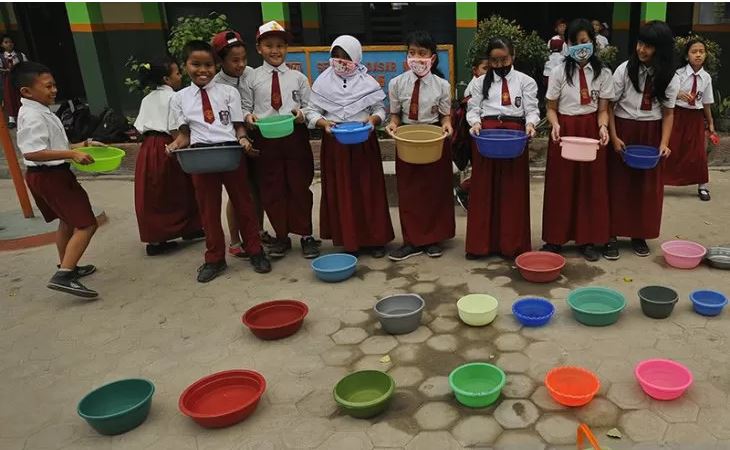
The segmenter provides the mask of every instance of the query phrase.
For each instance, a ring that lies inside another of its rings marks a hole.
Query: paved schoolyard
[[[500,449],[575,448],[576,423],[586,421],[611,449],[646,448],[730,449],[730,311],[710,320],[693,314],[687,296],[692,289],[707,287],[730,291],[727,273],[703,266],[690,272],[665,267],[657,242],[680,236],[711,245],[730,242],[730,174],[713,170],[713,202],[701,203],[690,188],[667,191],[662,238],[650,244],[654,253],[643,260],[624,250],[620,261],[589,264],[570,252],[563,279],[545,286],[523,282],[511,263],[497,258],[476,262],[463,259],[464,213],[457,210],[457,237],[441,259],[418,257],[399,264],[362,257],[356,278],[334,285],[318,283],[296,248],[289,257],[274,263],[272,274],[256,275],[246,262],[230,261],[227,273],[207,286],[195,283],[195,270],[202,260],[203,243],[194,243],[164,257],[146,258],[137,234],[131,181],[83,180],[94,204],[105,210],[110,222],[99,229],[85,259],[100,268],[87,282],[103,294],[96,302],[83,301],[44,288],[57,260],[54,246],[3,253],[0,260],[0,450],[80,449],[197,450],[309,448],[350,449],[386,447],[438,450],[471,446]],[[247,421],[223,430],[202,430],[177,410],[178,396],[187,385],[208,373],[231,368],[252,368],[266,376],[268,388],[256,413]],[[147,377],[157,386],[148,422],[125,435],[100,437],[76,415],[76,404],[84,393],[104,383],[124,377]],[[335,381],[359,368],[387,369],[399,385],[389,411],[371,420],[355,420],[339,414],[330,394]],[[467,361],[492,361],[508,372],[508,383],[497,406],[475,411],[458,405],[449,390],[446,378],[451,369]],[[259,341],[241,326],[240,315],[257,302],[284,298],[302,299],[311,309],[303,329],[291,338],[273,342]],[[633,380],[633,364],[650,356],[679,359],[693,370],[696,383],[682,399],[668,403],[649,400]],[[579,326],[566,310],[565,299],[570,289],[591,284],[613,287],[626,294],[629,305],[616,325],[604,329]],[[581,365],[597,372],[603,382],[600,394],[588,407],[567,410],[551,401],[541,381],[548,368],[567,364]],[[420,292],[428,303],[423,326],[409,335],[392,337],[382,333],[370,309],[378,297],[397,292]],[[456,318],[455,300],[469,292],[489,293],[500,299],[500,314],[492,326],[469,328]],[[549,326],[538,329],[522,329],[509,313],[514,298],[538,294],[554,300],[558,312]],[[643,316],[635,293],[640,286],[664,283],[679,291],[681,300],[670,319],[658,321]],[[533,178],[533,246],[539,246],[542,179]],[[0,212],[16,208],[11,182],[0,181]],[[604,433],[615,426],[623,433],[623,440],[610,440]]]

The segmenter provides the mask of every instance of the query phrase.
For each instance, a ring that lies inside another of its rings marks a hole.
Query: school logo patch
[[[522,98],[521,96],[517,96],[516,98],[515,96],[515,106],[519,108],[520,106],[521,108]]]
[[[696,100],[698,100],[698,101],[702,100],[703,96],[703,92],[700,91],[696,93]]]
[[[219,118],[222,125],[226,126],[230,124],[230,112],[226,110],[219,112]]]
[[[300,91],[296,90],[292,91],[292,98],[295,103],[299,104],[300,102],[301,94],[300,96]]]
[[[433,105],[431,108],[431,113],[434,114],[438,114],[439,110],[439,109],[438,105]]]
[[[599,98],[599,90],[591,90],[591,98],[593,102],[597,102]]]

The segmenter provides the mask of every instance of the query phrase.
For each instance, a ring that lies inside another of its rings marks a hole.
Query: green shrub
[[[721,58],[722,50],[719,44],[700,35],[691,32],[688,36],[679,36],[675,37],[675,52],[678,58],[678,60],[684,62],[685,60],[684,48],[688,40],[694,37],[701,37],[705,43],[707,52],[707,56],[705,61],[704,68],[711,76],[716,83],[721,66]]]
[[[209,42],[214,34],[231,29],[226,15],[212,12],[204,18],[193,16],[192,15],[178,18],[176,23],[171,27],[168,43],[168,51],[174,58],[182,63],[182,51],[184,46],[188,41],[195,40],[201,40]]]
[[[149,63],[138,61],[134,56],[130,56],[125,65],[130,75],[124,79],[124,84],[128,87],[129,93],[133,93],[137,92],[142,94],[143,96],[148,94],[152,88],[148,86],[142,86],[139,80],[139,72],[141,68],[145,67],[149,70]]]
[[[604,64],[613,70],[616,66],[615,65],[618,55],[618,48],[614,46],[607,46],[599,51],[599,57]]]

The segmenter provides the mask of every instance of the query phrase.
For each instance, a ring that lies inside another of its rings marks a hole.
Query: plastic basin
[[[337,253],[320,256],[312,261],[311,266],[317,277],[321,280],[327,282],[339,282],[348,279],[355,273],[358,259],[352,255],[344,253]]]
[[[524,279],[531,282],[540,283],[544,283],[553,281],[559,278],[562,268],[566,265],[565,257],[551,252],[539,251],[521,253],[514,261]]]
[[[641,145],[627,145],[623,153],[623,161],[630,167],[636,169],[644,169],[642,170],[652,169],[656,167],[660,159],[660,153],[658,149],[654,147]]]
[[[683,365],[675,361],[666,359],[650,359],[639,362],[636,366],[634,372],[635,376],[644,392],[653,398],[660,400],[672,400],[680,397],[693,382],[693,376],[690,370]]]
[[[672,267],[684,269],[692,269],[698,266],[704,257],[707,251],[705,247],[695,242],[684,240],[671,240],[673,241],[664,242],[661,246],[665,260]]]
[[[642,310],[645,315],[652,318],[661,319],[669,317],[672,313],[673,309],[679,298],[677,292],[670,288],[662,286],[647,286],[642,288],[638,292]]]
[[[561,149],[561,156],[565,159],[574,161],[585,162],[595,161],[599,147],[599,141],[595,139],[589,138],[564,136],[566,137],[561,137],[560,143]]]
[[[624,296],[620,293],[612,289],[600,287],[587,287],[576,289],[570,292],[567,299],[568,304],[570,307],[576,320],[581,323],[590,326],[605,326],[615,323],[626,304]]]
[[[200,425],[207,428],[218,428],[230,426],[243,420],[254,412],[266,387],[265,379],[261,374],[250,370],[228,370],[209,375],[195,382],[183,391],[179,399],[179,409],[185,415],[191,418]]]
[[[537,297],[529,297],[518,300],[512,304],[512,310],[513,314],[522,325],[529,327],[539,327],[547,324],[554,314],[555,308],[553,304],[545,298]]]
[[[433,125],[404,125],[397,128],[393,136],[396,142],[396,147],[398,156],[402,161],[412,164],[428,164],[436,162],[441,158],[443,149],[443,142],[446,136],[441,127]]]
[[[304,319],[308,313],[308,308],[306,304],[300,301],[294,300],[276,300],[259,304],[251,308],[243,314],[242,319],[243,324],[249,328],[255,336],[265,340],[271,340],[287,337],[295,333],[301,328]]]
[[[370,134],[373,129],[372,124],[360,122],[346,122],[335,125],[332,129],[332,133],[336,140],[342,144],[349,145],[362,143],[368,140]]]
[[[706,258],[711,266],[720,269],[730,269],[730,245],[726,245],[722,246],[710,247],[707,252]]]
[[[476,143],[479,153],[485,157],[495,159],[511,159],[520,156],[524,151],[526,147],[528,136],[524,131],[518,130],[496,129],[487,129],[480,132],[479,136],[471,135]]]
[[[197,174],[235,171],[239,166],[243,150],[241,146],[214,146],[212,147],[201,147],[182,149],[172,151],[171,153],[175,154],[183,171],[189,174]]]
[[[395,382],[389,375],[383,372],[374,370],[365,370],[352,373],[341,379],[335,386],[333,392],[335,401],[344,412],[353,417],[360,418],[369,418],[380,414],[387,408],[395,388]]]
[[[124,150],[114,147],[83,147],[78,149],[81,152],[91,155],[94,160],[93,163],[86,165],[80,164],[74,161],[70,161],[73,167],[80,171],[87,172],[102,173],[115,171],[120,167],[122,160],[126,154]]]
[[[421,296],[414,294],[399,294],[386,297],[378,301],[374,307],[374,311],[379,320],[384,331],[390,334],[404,334],[412,332],[420,326],[421,318],[425,303]]]
[[[457,308],[460,319],[466,324],[472,326],[483,326],[489,324],[496,318],[498,306],[498,300],[492,296],[484,294],[470,294],[460,298],[457,302]]]
[[[708,316],[714,316],[719,315],[728,302],[727,297],[720,292],[712,290],[696,290],[691,293],[689,297],[693,305],[694,311],[701,315]]]
[[[597,393],[600,388],[600,382],[597,376],[592,372],[584,368],[571,366],[553,368],[548,372],[545,378],[544,383],[551,397],[558,403],[565,406],[575,407],[585,405],[589,403]]]
[[[294,116],[290,114],[283,115],[276,115],[258,119],[255,122],[259,129],[263,137],[272,139],[275,138],[280,138],[288,136],[292,134],[294,130]]]
[[[77,413],[84,419],[99,433],[105,435],[114,435],[126,432],[142,424],[146,419],[149,413],[155,388],[152,382],[144,379],[123,379],[102,386],[92,391],[82,398],[77,407]]]
[[[474,408],[482,408],[490,405],[498,399],[505,384],[506,380],[506,374],[495,365],[479,362],[465,364],[458,367],[449,374],[449,383],[451,388],[454,392],[457,401],[463,405]]]

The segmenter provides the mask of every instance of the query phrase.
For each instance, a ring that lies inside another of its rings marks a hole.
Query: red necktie
[[[508,83],[506,79],[502,77],[501,98],[501,104],[502,106],[506,106],[511,105],[511,100]]]
[[[647,74],[645,81],[640,109],[644,111],[652,111],[652,100],[653,82],[652,77]]]
[[[202,109],[204,121],[209,124],[211,124],[215,121],[213,110],[206,90],[201,88],[200,90],[202,103]]]
[[[410,104],[408,117],[410,120],[417,121],[419,116],[419,105],[420,85],[421,79],[417,77],[416,82],[415,80],[414,86],[411,97],[411,102]]]
[[[688,105],[693,106],[695,106],[695,101],[697,93],[697,80],[698,76],[697,74],[693,74],[694,80],[693,78],[693,83],[690,95],[691,99],[688,101]]]
[[[585,76],[584,67],[581,67],[579,72],[580,92],[580,105],[587,105],[591,103],[591,99],[587,85],[586,74]]]
[[[282,100],[279,82],[278,71],[274,70],[272,73],[271,94],[271,107],[278,111],[282,106]]]

